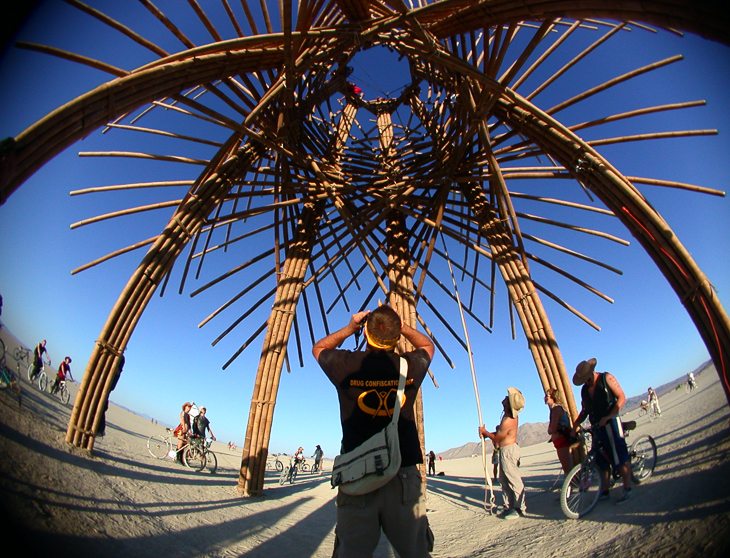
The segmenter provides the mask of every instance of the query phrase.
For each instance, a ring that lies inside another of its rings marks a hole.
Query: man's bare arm
[[[417,349],[424,349],[428,354],[430,359],[432,360],[435,352],[434,344],[429,337],[405,324],[403,324],[401,330],[402,335]]]
[[[347,325],[341,329],[329,335],[318,342],[313,346],[312,353],[317,361],[319,356],[324,349],[335,349],[346,339],[358,331],[362,322],[369,313],[369,311],[364,311],[353,315]]]

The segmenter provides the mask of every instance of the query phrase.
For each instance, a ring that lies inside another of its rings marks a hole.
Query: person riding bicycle
[[[317,471],[321,470],[321,464],[324,453],[320,446],[321,445],[317,445],[314,453],[312,456],[314,459],[314,463],[313,470]]]
[[[575,434],[586,419],[590,418],[591,425],[597,428],[597,437],[608,451],[611,460],[610,464],[600,452],[597,456],[596,462],[602,471],[605,489],[609,486],[609,478],[611,467],[617,469],[622,478],[624,490],[617,503],[622,503],[631,497],[631,478],[630,459],[619,414],[626,400],[625,394],[615,377],[608,372],[600,373],[595,372],[596,358],[578,364],[572,380],[574,385],[581,386],[582,409],[570,433]],[[601,499],[609,499],[608,490],[604,490]]]
[[[54,383],[51,389],[51,394],[55,394],[61,382],[65,380],[68,375],[72,382],[73,380],[73,376],[72,378],[70,364],[72,360],[68,355],[61,363],[58,370]]]
[[[690,389],[694,389],[697,388],[697,384],[693,372],[691,372],[687,374],[688,379],[688,383],[690,387]]]
[[[192,428],[193,436],[201,437],[204,441],[206,437],[206,430],[210,432],[211,438],[215,441],[216,439],[210,427],[210,422],[205,415],[206,415],[206,408],[201,406],[199,414],[195,417],[193,421]]]
[[[661,409],[659,403],[658,396],[654,390],[650,386],[648,389],[648,407],[653,408],[654,412],[657,416],[661,416]]]
[[[47,340],[43,340],[38,343],[34,350],[33,356],[34,358],[32,371],[30,380],[33,382],[43,368],[43,362],[42,357],[45,352],[47,359],[48,357],[49,367],[51,364],[50,357],[47,351],[46,346]]]

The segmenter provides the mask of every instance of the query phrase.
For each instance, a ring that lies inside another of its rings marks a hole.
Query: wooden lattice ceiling
[[[207,319],[213,318],[261,283],[270,283],[273,290],[248,305],[223,336],[245,321],[249,334],[225,367],[266,330],[249,422],[241,481],[243,492],[259,492],[268,441],[278,379],[292,328],[301,355],[300,330],[293,318],[295,310],[318,313],[327,324],[327,311],[340,301],[357,310],[385,297],[433,336],[443,356],[450,361],[438,335],[452,336],[464,346],[462,335],[440,315],[429,288],[455,299],[442,263],[449,261],[471,282],[470,299],[479,298],[482,304],[462,303],[463,311],[489,330],[495,279],[505,280],[543,384],[565,392],[575,415],[566,372],[538,296],[549,296],[595,328],[591,320],[561,297],[539,285],[535,268],[549,268],[603,298],[609,298],[545,256],[554,250],[614,271],[608,264],[529,232],[533,222],[625,242],[599,230],[518,211],[518,199],[617,217],[649,253],[686,305],[714,360],[726,389],[730,342],[728,320],[704,275],[635,185],[650,184],[722,195],[707,188],[643,177],[625,177],[596,151],[599,145],[636,141],[636,134],[585,142],[581,131],[654,113],[681,110],[699,103],[669,103],[613,114],[600,114],[581,124],[569,126],[560,122],[560,113],[614,87],[675,62],[678,58],[657,61],[544,107],[533,99],[601,43],[619,40],[623,32],[652,33],[646,24],[689,31],[728,43],[728,17],[701,2],[644,2],[615,6],[615,2],[484,1],[409,2],[364,0],[258,3],[220,1],[236,34],[228,37],[207,15],[204,3],[188,0],[212,41],[196,46],[176,24],[175,12],[165,14],[147,0],[140,1],[181,43],[179,52],[167,52],[151,40],[76,0],[66,1],[150,51],[155,59],[141,68],[125,69],[42,45],[19,45],[83,63],[110,73],[114,79],[56,110],[4,146],[0,199],[4,200],[45,161],[92,131],[106,126],[114,132],[170,136],[213,156],[118,152],[92,154],[198,163],[205,169],[185,181],[138,183],[112,187],[136,193],[149,186],[182,193],[167,201],[102,215],[74,226],[152,209],[175,208],[165,231],[150,239],[139,239],[77,271],[139,248],[149,249],[110,316],[89,363],[69,427],[68,442],[91,449],[114,365],[152,294],[166,279],[177,258],[188,246],[181,288],[212,254],[245,242],[262,244],[259,255],[248,262],[232,261],[229,270],[192,293],[248,273],[247,281]],[[385,99],[363,98],[348,80],[348,64],[360,51],[385,46],[407,61],[409,74],[399,95]],[[207,121],[220,131],[216,139],[144,124],[163,109],[183,121]],[[534,78],[554,53],[587,33],[592,38],[573,60],[535,85]],[[567,182],[600,200],[606,209],[561,198],[550,184]],[[246,323],[252,310],[275,297],[273,313],[264,323]],[[713,134],[713,129],[641,134],[641,139]],[[449,259],[444,239],[463,247],[464,262]],[[267,272],[252,278],[249,267],[260,259],[272,262]],[[376,285],[348,304],[354,286]],[[546,185],[543,192],[513,187],[530,182]],[[319,288],[326,279],[337,285],[335,290]],[[416,309],[428,306],[430,323]]]

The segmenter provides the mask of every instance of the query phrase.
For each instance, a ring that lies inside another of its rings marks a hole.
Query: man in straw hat
[[[524,485],[518,468],[521,455],[520,448],[517,443],[518,421],[518,414],[524,409],[525,401],[523,396],[518,389],[509,386],[507,396],[502,400],[503,410],[503,417],[495,433],[488,432],[484,426],[479,426],[479,435],[483,438],[489,438],[499,450],[500,480],[505,510],[502,517],[507,520],[515,519],[525,514],[526,509]]]
[[[381,529],[401,558],[428,558],[433,547],[433,536],[427,522],[422,480],[417,465],[423,463],[413,407],[417,394],[434,354],[434,345],[428,337],[404,324],[393,309],[385,305],[371,311],[358,312],[351,317],[347,326],[317,342],[313,348],[313,355],[337,390],[343,435],[341,453],[353,450],[389,424],[395,407],[399,375],[399,355],[407,359],[408,369],[404,396],[398,423],[399,441],[402,460],[398,474],[382,487],[365,495],[348,495],[340,490],[337,496],[337,523],[333,557],[371,557],[379,541]],[[363,328],[367,344],[365,351],[337,350],[338,345]],[[394,350],[401,335],[415,347],[414,351],[398,355]]]
[[[581,391],[582,409],[573,428],[573,432],[577,431],[582,423],[589,417],[592,425],[598,427],[597,436],[607,451],[610,462],[599,452],[596,460],[604,478],[604,487],[608,487],[611,466],[617,469],[621,475],[623,483],[623,491],[617,503],[624,503],[631,495],[631,480],[630,459],[619,414],[626,400],[625,394],[615,377],[609,373],[599,373],[594,370],[598,360],[592,359],[580,362],[573,377],[573,385],[582,386]],[[606,489],[600,499],[609,499],[609,493]]]

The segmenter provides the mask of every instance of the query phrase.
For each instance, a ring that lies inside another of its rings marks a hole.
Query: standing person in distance
[[[433,450],[431,450],[428,455],[428,474],[432,475],[436,475],[436,465],[435,467],[436,456]]]
[[[519,463],[521,455],[520,447],[517,443],[518,422],[518,414],[524,409],[525,401],[523,396],[517,388],[509,387],[507,396],[502,400],[503,416],[498,428],[494,433],[490,433],[484,426],[479,426],[479,435],[483,438],[489,438],[495,446],[499,445],[500,473],[500,483],[502,490],[504,505],[506,509],[502,517],[507,520],[517,519],[526,513],[525,493],[524,486],[519,470]]]
[[[570,433],[571,429],[570,418],[562,403],[562,399],[558,391],[554,389],[547,389],[544,401],[548,406],[550,410],[550,418],[547,432],[551,436],[550,440],[553,444],[564,472],[567,475],[573,467],[573,462],[570,450]]]
[[[191,403],[187,402],[182,405],[182,410],[180,414],[180,423],[174,432],[178,439],[177,443],[176,460],[177,463],[183,464],[182,454],[181,450],[186,440],[189,436],[191,431],[190,414],[189,414],[192,407]]]
[[[315,453],[311,456],[314,458],[314,462],[313,471],[321,472],[322,468],[322,461],[324,453],[320,445],[316,445]]]
[[[401,558],[429,558],[433,545],[433,536],[427,521],[422,480],[418,465],[424,463],[416,426],[413,405],[434,354],[434,345],[428,337],[405,324],[393,309],[386,305],[354,314],[347,325],[316,343],[313,348],[313,355],[337,390],[343,436],[341,452],[346,454],[389,425],[396,402],[397,387],[387,390],[376,386],[398,386],[400,357],[405,358],[408,364],[407,380],[398,422],[401,468],[388,483],[374,491],[363,495],[349,495],[338,489],[337,502],[337,520],[333,558],[371,557],[378,543],[382,529],[392,546]],[[338,346],[349,337],[360,332],[362,327],[367,343],[365,351],[338,350]],[[414,346],[415,350],[399,355],[394,352],[401,335]]]
[[[571,432],[575,433],[582,423],[589,417],[592,425],[598,426],[598,436],[612,461],[607,461],[599,451],[596,461],[602,472],[605,487],[609,486],[610,471],[612,466],[618,470],[623,482],[624,491],[616,503],[620,504],[631,498],[631,480],[630,459],[619,414],[626,400],[623,390],[615,377],[609,373],[596,373],[595,368],[597,361],[594,357],[578,364],[572,381],[574,385],[581,386],[582,409]],[[604,500],[609,499],[609,493],[606,489],[600,497]]]

